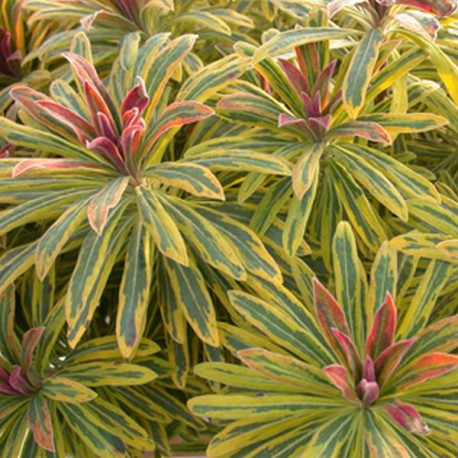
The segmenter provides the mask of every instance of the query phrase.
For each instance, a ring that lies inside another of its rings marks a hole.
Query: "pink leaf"
[[[363,378],[367,380],[369,382],[375,382],[376,380],[376,376],[375,371],[374,362],[371,357],[367,356],[366,356],[363,367]]]
[[[121,107],[121,113],[123,117],[128,112],[134,108],[138,109],[139,114],[143,113],[149,102],[149,98],[146,90],[144,81],[141,77],[137,77],[137,85],[128,92],[123,101]]]
[[[411,433],[421,435],[428,435],[431,431],[418,412],[414,407],[408,404],[397,401],[395,403],[389,404],[383,404],[382,406],[390,416],[399,426]]]
[[[25,373],[28,373],[32,362],[33,353],[43,334],[45,330],[45,327],[37,327],[29,330],[23,335],[22,342],[22,347],[24,358],[24,365],[23,369]]]
[[[363,365],[357,349],[355,344],[349,336],[335,328],[331,328],[331,332],[332,331],[340,346],[344,352],[349,366],[352,371],[355,380],[359,379],[362,373]]]
[[[103,137],[98,137],[92,141],[85,144],[87,148],[94,151],[98,153],[104,157],[112,164],[122,173],[126,172],[124,161],[116,145],[112,141],[107,138]]]
[[[31,386],[26,374],[22,371],[21,367],[17,366],[13,366],[13,369],[9,377],[8,384],[13,388],[19,393],[23,395],[28,396],[32,395],[35,391],[33,387]]]
[[[62,106],[55,102],[48,100],[39,100],[35,103],[52,117],[65,124],[74,130],[76,134],[83,133],[85,139],[93,138],[96,134],[95,128],[88,121],[72,111]]]
[[[389,292],[386,295],[385,301],[376,312],[374,318],[372,326],[366,342],[366,354],[369,355],[374,359],[385,349],[393,344],[396,327],[397,317],[397,311],[392,297]]]
[[[121,137],[119,141],[119,145],[124,158],[130,157],[134,157],[136,152],[144,130],[146,125],[143,123],[139,123],[128,127],[123,130]]]
[[[286,76],[290,83],[296,91],[298,95],[302,92],[309,92],[309,85],[303,74],[301,72],[297,67],[288,61],[283,59],[279,59],[279,62]]]
[[[336,68],[337,60],[333,60],[319,75],[312,90],[312,93],[319,93],[321,97],[320,105],[323,110],[325,110],[329,102],[329,95],[331,87],[331,80]]]
[[[338,365],[331,365],[324,368],[323,370],[335,385],[341,392],[346,399],[353,402],[358,400],[357,396],[354,389],[354,383],[347,370],[344,366]]]
[[[380,389],[378,383],[373,381],[369,381],[363,378],[357,387],[357,392],[365,407],[372,405],[378,398],[380,393]]]
[[[449,0],[396,0],[395,4],[409,6],[420,9],[429,13],[442,17],[448,16],[454,13],[458,9],[458,5],[456,2]]]
[[[404,340],[394,344],[382,351],[375,361],[375,370],[378,382],[381,387],[385,384],[391,375],[399,365],[405,355],[417,339],[415,338]]]
[[[2,394],[10,396],[19,396],[23,393],[19,392],[12,387],[11,387],[9,383],[1,382],[0,383],[0,394]],[[1,415],[0,413],[0,417],[1,419]]]
[[[337,302],[328,290],[315,278],[313,281],[313,293],[315,313],[328,340],[332,347],[336,349],[340,348],[332,330],[334,328],[348,335],[350,334],[349,328],[343,311]]]
[[[12,175],[14,178],[30,171],[41,169],[55,170],[66,169],[91,168],[97,168],[97,165],[92,163],[77,160],[65,159],[50,159],[46,158],[42,159],[41,158],[37,159],[25,159],[18,163],[13,170]]]
[[[345,123],[330,130],[327,137],[330,138],[346,137],[350,138],[359,137],[375,142],[387,144],[391,144],[392,140],[388,132],[380,125],[374,122],[369,122],[353,120]]]
[[[397,391],[403,391],[407,389],[431,379],[441,376],[457,368],[458,366],[458,356],[444,353],[432,353],[421,358],[412,365],[409,364],[409,369],[406,374],[401,374],[400,382],[397,386]]]

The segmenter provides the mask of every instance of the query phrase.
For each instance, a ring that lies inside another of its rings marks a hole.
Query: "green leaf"
[[[309,363],[322,364],[326,359],[324,355],[321,342],[318,342],[314,336],[302,327],[283,310],[276,305],[268,303],[256,297],[240,291],[230,291],[228,294],[232,304],[239,314],[252,325],[268,336],[275,344],[288,350],[288,351]]]
[[[178,199],[167,197],[167,200],[160,195],[162,201],[178,223],[181,231],[188,241],[205,261],[217,269],[236,279],[242,280],[246,278],[246,272],[241,261],[232,244],[225,235],[212,224],[189,205]]]
[[[69,283],[65,303],[65,314],[68,325],[68,338],[69,344],[73,349],[81,338],[89,325],[100,299],[112,268],[116,260],[117,255],[123,244],[123,240],[127,235],[127,230],[122,226],[117,225],[125,207],[119,205],[110,215],[108,221],[100,235],[90,232],[86,237],[80,249],[78,259]]]
[[[152,451],[155,449],[155,443],[145,430],[120,408],[99,397],[86,406],[98,419],[103,420],[104,428],[120,438],[123,442],[137,449]]]
[[[150,233],[159,251],[167,257],[183,265],[188,265],[188,258],[186,246],[175,221],[165,209],[160,200],[156,192],[144,186],[136,186],[137,200],[142,220],[146,228]]]
[[[191,327],[204,342],[215,347],[219,345],[219,338],[216,323],[216,315],[212,300],[205,284],[204,278],[198,269],[194,267],[184,267],[172,261],[167,261],[166,263],[169,280],[178,304]]]
[[[438,298],[444,287],[452,271],[452,264],[440,261],[432,261],[429,265],[421,281],[416,290],[415,294],[402,318],[402,320],[398,326],[398,336],[403,339],[415,336],[420,331],[426,326],[432,314]]]
[[[258,276],[274,283],[281,284],[283,280],[280,269],[261,241],[255,233],[241,223],[221,212],[199,205],[196,209],[198,213],[218,227],[231,242],[233,247],[244,266],[250,272]]]
[[[109,211],[118,205],[129,183],[130,179],[129,177],[119,177],[106,185],[93,197],[89,203],[87,211],[89,224],[96,233],[100,235],[107,221]]]
[[[309,217],[314,203],[319,181],[319,168],[317,165],[314,172],[313,180],[310,186],[300,199],[295,196],[293,196],[290,204],[283,234],[283,247],[288,257],[292,258],[296,254],[298,249],[302,242]]]
[[[138,365],[119,362],[96,361],[94,362],[88,362],[66,367],[58,375],[65,377],[81,383],[87,386],[110,386],[139,385],[144,384],[153,380],[158,376],[153,371],[145,367]]]
[[[212,198],[222,200],[225,198],[223,189],[219,181],[209,169],[198,164],[181,161],[179,162],[164,162],[159,165],[148,168],[144,173],[145,176],[150,177],[155,181],[158,181],[166,186],[171,186],[186,191],[195,196]]]
[[[352,118],[356,118],[364,104],[366,94],[379,54],[379,49],[384,37],[380,28],[375,28],[366,33],[364,37],[356,47],[348,69],[345,75],[342,88],[343,94],[343,100],[347,111]]]
[[[146,314],[149,302],[150,288],[152,277],[151,257],[152,249],[149,235],[143,225],[139,222],[134,227],[130,237],[124,264],[124,271],[120,287],[116,326],[116,336],[120,351],[124,358],[130,358],[134,355],[142,337],[146,322]]]
[[[274,353],[263,349],[254,348],[239,351],[238,356],[246,365],[267,378],[285,385],[300,388],[306,393],[315,394],[319,396],[332,396],[336,395],[336,391],[330,386],[328,381],[321,369],[303,362],[297,359],[292,357]]]
[[[399,134],[406,134],[422,132],[433,130],[448,124],[448,120],[441,116],[429,113],[377,113],[375,114],[365,115],[357,119],[360,121],[365,121],[377,123],[385,129],[390,135],[394,137]]]
[[[90,401],[97,397],[97,393],[89,388],[74,380],[58,376],[53,376],[45,381],[42,388],[41,393],[49,399],[57,402],[76,403],[82,403]]]
[[[295,194],[298,199],[301,199],[314,183],[315,177],[319,172],[319,162],[321,157],[324,152],[324,146],[321,142],[307,147],[300,157],[293,170],[292,179],[292,184]]]
[[[253,62],[256,63],[268,57],[274,57],[287,52],[294,48],[305,44],[335,39],[346,38],[350,36],[355,35],[356,31],[349,29],[344,29],[320,27],[314,27],[310,28],[300,28],[283,32],[277,34],[269,40],[257,50],[253,58]]]
[[[408,217],[408,207],[406,202],[393,183],[380,171],[375,168],[367,161],[351,151],[346,149],[344,144],[336,146],[337,154],[336,158],[338,162],[342,163],[347,170],[351,170],[352,176],[367,189],[368,192],[403,221],[407,221]]]
[[[329,408],[331,409],[343,405],[342,402],[325,399],[321,399],[311,396],[288,394],[280,395],[270,394],[259,397],[244,395],[206,395],[197,397],[188,401],[188,406],[195,415],[206,417],[222,419],[231,419],[256,418],[265,420],[300,415],[304,415],[317,408],[324,409]]]
[[[333,241],[333,258],[334,274],[336,289],[336,299],[344,311],[347,319],[348,324],[357,347],[361,348],[365,339],[365,332],[367,320],[365,307],[366,299],[366,292],[362,285],[364,285],[363,279],[366,275],[358,255],[355,237],[348,222],[341,222],[338,226]]]
[[[106,435],[103,420],[95,416],[88,408],[83,405],[63,403],[59,403],[59,409],[68,425],[81,441],[84,442],[95,455],[101,458],[112,458],[125,456],[125,453],[119,450],[110,440]]]

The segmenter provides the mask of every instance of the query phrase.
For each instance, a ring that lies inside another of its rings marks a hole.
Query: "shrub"
[[[456,44],[457,1],[314,0],[245,2],[160,0],[1,1],[0,30],[0,448],[2,456],[168,456],[175,452],[205,452],[210,456],[456,456],[456,318],[458,311],[458,139],[458,74]]]

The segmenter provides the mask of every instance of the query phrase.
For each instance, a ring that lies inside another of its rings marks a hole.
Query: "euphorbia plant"
[[[455,370],[458,366],[458,356],[449,353],[457,347],[456,335],[458,316],[427,324],[426,308],[432,310],[431,297],[425,304],[425,315],[416,317],[409,311],[400,318],[393,298],[396,293],[396,254],[386,243],[380,251],[373,268],[369,296],[356,252],[354,238],[347,223],[340,223],[334,239],[334,261],[336,286],[341,305],[316,277],[313,282],[313,304],[302,305],[291,295],[281,290],[271,304],[255,296],[239,291],[229,292],[234,309],[253,327],[250,333],[244,334],[225,324],[221,324],[225,344],[247,367],[225,363],[205,363],[195,368],[197,375],[228,385],[219,393],[195,398],[188,403],[192,411],[211,420],[236,420],[213,438],[207,451],[210,457],[256,456],[267,452],[270,456],[321,456],[382,457],[393,454],[401,456],[453,456],[455,445],[441,421],[456,422],[456,414],[448,401],[457,389]],[[434,281],[430,271],[423,281],[429,281],[437,298],[452,268],[443,264],[432,269],[443,269],[440,282]],[[382,304],[375,308],[384,287],[388,290]],[[251,341],[258,347],[250,348]],[[415,297],[412,303],[422,299]]]
[[[186,327],[185,319],[207,344],[217,346],[216,317],[211,298],[197,264],[204,261],[231,278],[244,280],[249,270],[274,281],[281,281],[281,271],[255,234],[230,217],[218,218],[218,213],[205,213],[204,203],[190,197],[224,200],[224,189],[210,169],[196,162],[175,159],[172,144],[179,127],[212,116],[213,110],[199,101],[187,100],[187,88],[198,98],[210,97],[212,90],[226,84],[224,68],[219,80],[197,75],[196,80],[180,92],[181,99],[168,104],[168,81],[190,52],[196,37],[187,34],[172,41],[164,34],[155,35],[139,50],[137,33],[126,39],[110,76],[108,89],[91,64],[92,57],[86,35],[78,34],[73,46],[84,54],[69,53],[65,55],[74,73],[76,89],[60,79],[51,86],[51,97],[27,87],[14,88],[12,95],[21,110],[22,124],[1,118],[0,130],[11,143],[22,150],[26,158],[2,161],[4,202],[15,204],[0,214],[0,233],[6,233],[35,220],[51,221],[40,238],[30,244],[12,248],[1,257],[2,290],[36,261],[35,268],[40,279],[44,277],[62,251],[79,247],[79,256],[68,284],[66,311],[70,345],[75,347],[88,327],[113,267],[121,256],[126,260],[119,295],[117,335],[122,354],[127,357],[133,355],[142,335],[156,261],[161,257],[171,282],[182,290],[171,303],[176,308],[180,304],[180,313],[164,310],[164,315],[180,321],[181,334]],[[277,160],[280,174],[290,174],[288,162]],[[245,247],[235,244],[244,237],[251,248],[248,256]],[[22,254],[19,270],[13,267],[18,251]],[[213,167],[228,161],[226,157],[212,162]],[[27,195],[31,179],[34,183],[32,194]],[[243,167],[243,163],[232,165],[235,169]],[[126,58],[129,62],[129,69],[124,68]],[[199,87],[199,78],[206,78]]]

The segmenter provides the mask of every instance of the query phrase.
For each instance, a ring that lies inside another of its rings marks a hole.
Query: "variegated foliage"
[[[142,337],[153,274],[159,261],[170,285],[163,303],[163,312],[172,328],[186,330],[185,319],[204,342],[217,347],[216,313],[198,263],[207,263],[227,277],[242,281],[251,272],[275,282],[282,281],[279,267],[256,235],[235,219],[207,207],[208,199],[225,200],[224,190],[216,177],[202,161],[180,159],[169,145],[180,127],[211,116],[214,110],[200,102],[229,81],[226,75],[239,73],[240,59],[226,59],[219,70],[210,75],[204,71],[185,83],[174,102],[167,105],[168,81],[189,53],[195,40],[193,35],[184,35],[171,41],[166,34],[155,35],[138,50],[138,34],[134,33],[126,40],[110,76],[107,89],[92,65],[89,42],[84,34],[77,35],[71,52],[65,54],[75,76],[76,88],[61,80],[53,81],[49,96],[26,87],[16,87],[11,94],[20,109],[21,125],[3,117],[0,121],[0,131],[21,158],[2,160],[1,202],[11,205],[0,214],[0,231],[3,235],[34,221],[43,221],[38,238],[23,245],[13,244],[0,258],[2,291],[34,263],[37,276],[43,280],[61,253],[80,251],[69,280],[65,303],[69,345],[75,347],[89,326],[114,265],[124,258],[124,271],[120,285],[116,332],[121,353],[127,358],[133,354]],[[281,175],[291,174],[288,164],[280,159],[272,161],[268,156],[260,154],[250,161],[273,164]],[[227,167],[228,158],[214,156],[208,165],[214,168]],[[240,163],[229,164],[232,169],[244,168],[243,157]],[[183,339],[172,332],[173,339]]]
[[[216,106],[217,115],[230,123],[219,139],[213,137],[190,148],[185,152],[188,158],[208,157],[215,148],[228,152],[235,150],[269,151],[274,157],[281,157],[294,163],[292,177],[272,177],[259,173],[250,173],[232,193],[233,197],[249,205],[256,202],[256,209],[250,226],[261,235],[267,229],[277,214],[284,220],[283,248],[290,257],[294,256],[304,236],[321,249],[320,254],[330,267],[329,245],[331,236],[342,217],[350,220],[364,251],[374,254],[384,240],[410,229],[422,230],[420,220],[449,238],[457,236],[456,227],[451,221],[458,215],[455,201],[442,198],[431,177],[423,169],[410,166],[411,156],[402,157],[407,144],[420,145],[429,130],[450,137],[446,117],[420,110],[418,100],[410,99],[404,109],[397,106],[396,81],[401,78],[409,79],[411,69],[425,58],[418,50],[407,45],[405,49],[392,50],[395,42],[379,35],[381,49],[375,54],[370,70],[366,61],[360,63],[368,73],[366,83],[357,82],[355,87],[367,86],[367,93],[360,96],[365,108],[353,120],[349,114],[345,97],[346,81],[356,81],[351,75],[353,65],[341,51],[334,51],[327,40],[348,36],[353,32],[330,27],[325,14],[319,10],[309,16],[306,28],[278,34],[257,49],[245,43],[237,43],[238,54],[254,59],[258,79],[252,73],[252,82],[236,82]],[[293,45],[301,44],[295,48],[295,62],[285,59],[272,59],[269,55],[287,52]],[[441,209],[434,216],[424,207]],[[229,126],[235,126],[233,133],[227,134]],[[355,70],[359,77],[363,70]]]
[[[112,457],[136,456],[157,450],[163,454],[169,454],[167,426],[174,422],[173,436],[186,429],[197,432],[204,427],[202,422],[192,417],[163,380],[173,372],[173,366],[161,357],[159,345],[148,339],[142,339],[133,360],[125,360],[118,349],[115,337],[91,335],[72,351],[62,332],[65,321],[64,310],[64,298],[58,296],[54,270],[41,282],[32,274],[23,279],[16,293],[13,287],[8,287],[0,297],[1,322],[0,337],[0,450],[1,456],[44,456],[89,456]]]
[[[254,295],[232,290],[228,296],[242,323],[241,328],[220,323],[224,344],[244,365],[224,363],[204,363],[196,366],[195,373],[225,386],[216,393],[193,398],[188,404],[193,412],[214,422],[234,420],[212,439],[207,452],[210,457],[254,456],[289,457],[323,456],[380,457],[392,456],[421,457],[453,457],[456,451],[455,436],[458,420],[454,400],[458,388],[457,379],[458,357],[452,353],[458,345],[457,337],[458,315],[436,320],[434,314],[436,302],[453,270],[451,264],[432,260],[421,280],[426,286],[418,288],[406,307],[396,308],[396,298],[403,304],[412,279],[405,280],[395,249],[388,243],[383,244],[372,267],[370,285],[357,253],[355,238],[348,223],[341,222],[333,239],[334,279],[336,298],[315,278],[303,304],[287,291],[280,289]]]

